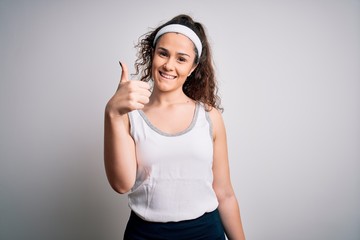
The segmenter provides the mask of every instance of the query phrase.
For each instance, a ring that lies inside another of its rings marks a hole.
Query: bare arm
[[[129,191],[135,182],[136,172],[135,144],[129,133],[129,125],[127,116],[113,116],[107,111],[105,112],[104,129],[104,152],[105,168],[109,183],[116,192],[125,193]]]
[[[104,130],[104,160],[106,173],[110,184],[114,190],[120,193],[125,193],[129,191],[134,184],[136,177],[136,169],[137,167],[134,141],[130,134],[130,130],[129,119],[127,113],[133,110],[142,108],[149,101],[148,97],[150,96],[149,86],[147,83],[138,81],[129,81],[127,77],[127,69],[126,65],[123,65],[121,79],[117,91],[107,104],[105,109]]]
[[[226,131],[222,117],[219,111],[214,109],[209,113],[213,124],[214,136],[214,150],[213,173],[214,177],[213,186],[219,202],[219,211],[222,222],[224,226],[225,232],[229,240],[244,240],[245,238],[241,220],[239,206],[231,183],[227,147]]]

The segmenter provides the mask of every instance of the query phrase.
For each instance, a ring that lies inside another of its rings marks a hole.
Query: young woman
[[[219,101],[210,48],[203,26],[186,15],[179,15],[144,36],[137,46],[139,53],[135,66],[138,75],[141,71],[141,81],[129,80],[127,66],[122,62],[122,73],[118,89],[105,107],[105,137],[104,148],[105,168],[109,182],[113,189],[120,193],[129,193],[129,205],[132,211],[125,232],[124,239],[169,239],[173,240],[178,239],[225,239],[225,235],[230,239],[240,240],[245,239],[243,231],[238,203],[231,184],[227,150],[226,134]]]

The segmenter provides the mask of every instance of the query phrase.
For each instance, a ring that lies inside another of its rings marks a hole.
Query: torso
[[[146,107],[142,110],[149,120],[155,127],[163,132],[170,134],[175,134],[183,131],[189,127],[193,119],[195,110],[196,103],[191,100],[187,100],[189,101],[177,103],[166,106],[162,106],[153,104]]]
[[[213,154],[212,123],[202,103],[193,104],[188,103],[164,108],[151,108],[130,112],[129,117],[131,124],[131,134],[135,142],[137,162],[137,170],[136,181],[129,195],[129,205],[131,209],[144,219],[148,221],[160,222],[179,221],[193,219],[213,210],[218,206],[217,198],[212,186],[213,180],[212,166]],[[181,127],[176,127],[177,123],[181,123]]]

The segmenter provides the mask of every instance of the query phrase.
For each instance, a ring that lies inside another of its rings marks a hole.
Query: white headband
[[[179,33],[184,35],[190,39],[194,44],[196,48],[198,53],[198,57],[200,58],[202,51],[202,46],[201,41],[197,34],[191,29],[183,25],[179,24],[170,24],[172,25],[168,25],[160,29],[157,33],[154,39],[153,44],[155,47],[155,44],[158,38],[162,35],[166,33],[173,32]]]

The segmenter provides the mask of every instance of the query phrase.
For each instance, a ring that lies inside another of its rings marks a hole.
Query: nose
[[[174,67],[174,61],[170,58],[164,63],[163,68],[167,71],[172,71]]]

